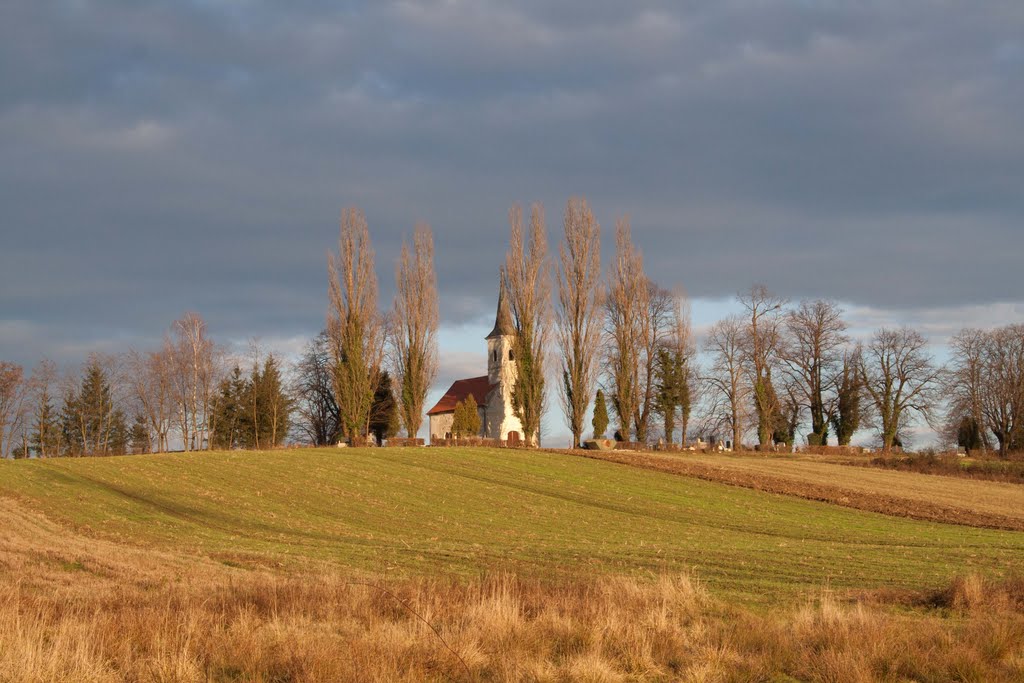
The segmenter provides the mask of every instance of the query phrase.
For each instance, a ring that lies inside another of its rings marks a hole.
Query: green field
[[[711,590],[745,602],[791,601],[827,585],[837,590],[884,587],[929,588],[971,571],[1001,575],[1024,564],[1024,534],[908,520],[555,453],[478,449],[327,449],[268,452],[232,452],[1,462],[0,495],[12,497],[82,532],[124,542],[210,556],[223,562],[299,568],[315,563],[389,576],[452,574],[471,576],[504,569],[526,574],[627,573],[645,574],[692,569]]]

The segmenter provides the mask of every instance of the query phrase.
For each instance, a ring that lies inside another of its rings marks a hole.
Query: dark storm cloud
[[[565,197],[582,192],[590,198],[605,229],[606,252],[615,215],[628,212],[651,274],[666,285],[682,283],[693,296],[717,298],[761,280],[788,296],[824,295],[879,310],[911,310],[1022,301],[1017,265],[1024,248],[1024,42],[1024,11],[1018,1],[963,4],[796,2],[616,3],[390,2],[15,2],[0,9],[0,332],[2,355],[31,361],[40,336],[61,335],[62,349],[110,339],[155,338],[184,310],[199,310],[222,335],[286,338],[319,328],[325,311],[325,251],[335,243],[339,208],[353,203],[366,209],[377,253],[382,302],[390,301],[394,259],[401,237],[421,218],[435,226],[443,316],[450,323],[487,317],[507,231],[504,213],[514,200],[542,200],[555,238]]]

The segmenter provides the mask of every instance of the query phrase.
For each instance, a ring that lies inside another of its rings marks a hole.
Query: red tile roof
[[[428,411],[428,415],[440,414],[454,411],[457,403],[463,400],[469,395],[473,395],[475,402],[482,407],[486,402],[486,398],[492,387],[486,375],[480,377],[458,380],[453,383],[449,389],[433,408]]]

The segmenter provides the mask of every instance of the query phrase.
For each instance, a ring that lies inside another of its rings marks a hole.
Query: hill
[[[975,528],[899,518],[618,464],[543,452],[477,449],[322,449],[257,453],[224,452],[0,463],[0,493],[88,536],[164,550],[202,555],[232,566],[277,567],[296,572],[314,566],[390,576],[469,576],[502,571],[536,577],[624,574],[640,576],[693,571],[714,593],[747,603],[792,602],[827,585],[838,590],[917,589],[942,585],[955,576],[975,571],[999,576],[1016,567],[1024,555],[1024,533]]]

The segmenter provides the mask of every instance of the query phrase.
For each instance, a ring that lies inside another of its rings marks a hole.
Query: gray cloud
[[[1024,13],[1016,1],[938,7],[926,2],[892,3],[678,3],[410,2],[38,2],[15,0],[0,8],[0,323],[0,355],[31,362],[40,346],[39,334],[61,335],[68,348],[104,340],[156,338],[181,311],[198,309],[224,337],[290,338],[319,329],[325,310],[325,252],[334,244],[340,207],[357,203],[367,212],[377,253],[382,302],[389,302],[398,243],[420,218],[435,226],[443,316],[449,325],[483,318],[492,310],[495,274],[504,250],[506,209],[515,200],[545,202],[551,236],[557,236],[562,204],[570,194],[587,194],[604,226],[607,254],[615,216],[628,212],[651,274],[666,285],[682,283],[693,296],[720,299],[758,280],[790,296],[824,295],[872,309],[911,311],[1021,302],[1018,262],[1024,250],[1024,42]]]

